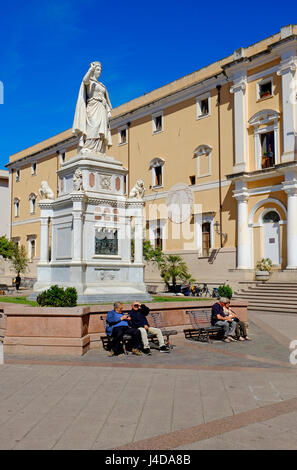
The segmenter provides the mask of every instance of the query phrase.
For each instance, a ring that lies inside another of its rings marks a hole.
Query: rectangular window
[[[36,253],[35,254],[36,248],[36,243],[34,239],[33,239],[31,240],[30,241],[30,246],[31,244],[30,251],[30,258],[32,261],[35,257]]]
[[[153,116],[153,121],[152,119],[153,129],[153,133],[157,133],[163,131],[163,114],[162,112],[154,115]]]
[[[258,86],[258,99],[261,99],[272,96],[272,79],[267,79],[263,80],[257,84]]]
[[[200,104],[201,110],[201,115],[207,115],[209,114],[208,99],[203,99],[205,100],[201,100],[201,106]]]
[[[14,206],[14,215],[15,217],[19,217],[19,201],[15,201]]]
[[[61,152],[60,155],[60,164],[61,164],[65,163],[66,155],[65,157],[65,152]]]
[[[19,182],[20,180],[20,170],[16,170],[16,182]]]
[[[127,142],[127,131],[128,130],[124,129],[122,130],[121,131],[121,143],[124,144]]]
[[[270,132],[262,133],[260,136],[261,140],[262,158],[262,168],[267,168],[271,167],[275,165],[275,145],[274,132],[272,131]]]
[[[35,162],[31,164],[31,173],[32,175],[36,175],[36,171],[37,165]]]
[[[157,186],[162,186],[162,166],[158,166],[154,167],[155,178],[154,179],[154,187]]]
[[[35,214],[36,210],[36,200],[35,198],[31,198],[30,203],[30,212],[31,214]]]
[[[189,177],[190,179],[190,185],[195,185],[196,181],[196,177],[197,176],[193,175]]]
[[[199,119],[208,116],[210,113],[210,97],[209,93],[206,94],[196,98],[196,118]]]
[[[158,247],[161,251],[163,248],[162,231],[160,224],[160,220],[158,220],[157,223],[157,228],[155,230],[155,244],[154,248],[157,249]]]
[[[127,143],[128,141],[128,136],[127,127],[123,127],[118,129],[118,143],[119,145],[123,145]]]

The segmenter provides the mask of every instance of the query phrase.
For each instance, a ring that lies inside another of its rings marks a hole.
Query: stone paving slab
[[[250,335],[253,341],[248,341],[232,343],[227,344],[221,341],[214,340],[210,343],[203,343],[189,340],[185,340],[184,335],[180,334],[174,337],[173,342],[174,348],[169,354],[165,353],[161,353],[156,349],[152,349],[152,356],[147,356],[121,355],[117,357],[108,358],[108,353],[101,348],[91,350],[82,357],[62,356],[53,356],[55,357],[32,355],[28,356],[16,355],[5,355],[5,362],[16,361],[27,361],[31,362],[35,361],[48,362],[86,364],[96,363],[100,365],[149,367],[175,367],[188,365],[186,367],[220,367],[224,366],[235,367],[274,367],[278,365],[290,367],[289,358],[290,352],[289,348],[281,344],[264,330],[252,322],[250,322]]]
[[[181,334],[174,338],[175,347],[169,355],[154,350],[151,357],[122,356],[110,358],[105,350],[93,350],[80,358],[36,356],[5,356],[5,364],[0,366],[0,449],[181,449],[296,449],[297,435],[297,366],[289,365],[289,348],[277,337],[277,330],[271,335],[272,323],[267,316],[261,318],[261,328],[251,321],[250,332],[253,341],[227,344],[217,341],[210,344],[198,343],[185,340]]]
[[[241,398],[240,410],[245,411],[259,409],[265,405],[282,403],[284,391],[287,397],[295,398],[297,394],[297,375],[290,372],[273,372],[268,369],[262,374],[246,371],[242,380],[242,372],[232,371],[212,371],[137,369],[133,368],[123,369],[77,366],[11,365],[0,370],[0,386],[10,380],[12,373],[20,377],[24,385],[15,392],[13,386],[11,391],[1,403],[2,411],[6,408],[11,412],[2,415],[2,425],[0,429],[0,449],[65,449],[70,448],[93,449],[104,449],[121,447],[136,442],[184,430],[193,425],[203,425],[218,419],[234,417],[238,411],[234,405],[234,389]],[[183,400],[183,384],[187,391]],[[184,412],[187,405],[187,420]],[[273,426],[280,426],[276,421]],[[19,390],[23,391],[23,399]],[[30,376],[30,382],[25,373]]]

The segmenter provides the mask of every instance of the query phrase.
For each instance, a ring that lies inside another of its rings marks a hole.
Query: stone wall
[[[66,308],[47,308],[31,307],[23,305],[0,303],[0,312],[3,316],[0,320],[0,331],[4,337],[4,353],[27,355],[33,354],[42,355],[74,355],[79,356],[84,354],[90,349],[102,348],[101,335],[105,334],[103,318],[112,307],[111,305],[96,305],[84,307]],[[173,328],[181,332],[190,325],[189,318],[185,311],[193,309],[210,309],[215,301],[195,301],[179,302],[147,303],[152,312],[162,312],[164,327]],[[232,308],[242,320],[247,321],[247,302],[243,300],[236,300],[231,304]],[[129,310],[132,306],[125,304],[124,309]]]

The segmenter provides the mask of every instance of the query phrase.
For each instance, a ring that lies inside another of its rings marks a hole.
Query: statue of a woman
[[[72,132],[80,137],[79,144],[79,150],[83,153],[92,153],[104,155],[107,148],[111,147],[112,143],[109,120],[112,108],[107,90],[103,84],[98,81],[102,68],[100,62],[92,62],[87,73],[84,77],[81,85],[77,102]]]

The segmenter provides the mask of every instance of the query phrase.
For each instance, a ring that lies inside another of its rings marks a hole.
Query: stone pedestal
[[[98,158],[94,155],[78,154],[62,166],[58,172],[59,182],[59,197],[51,202],[43,201],[39,203],[41,210],[41,257],[38,269],[38,280],[34,287],[33,298],[41,291],[55,284],[65,287],[76,287],[79,303],[95,303],[101,301],[115,301],[150,300],[144,281],[144,268],[142,256],[143,220],[144,203],[142,199],[127,198],[125,192],[125,181],[127,171],[122,164],[111,157]],[[131,225],[133,219],[135,228],[134,261],[131,260]],[[52,235],[51,261],[48,261],[49,220],[51,220]]]

